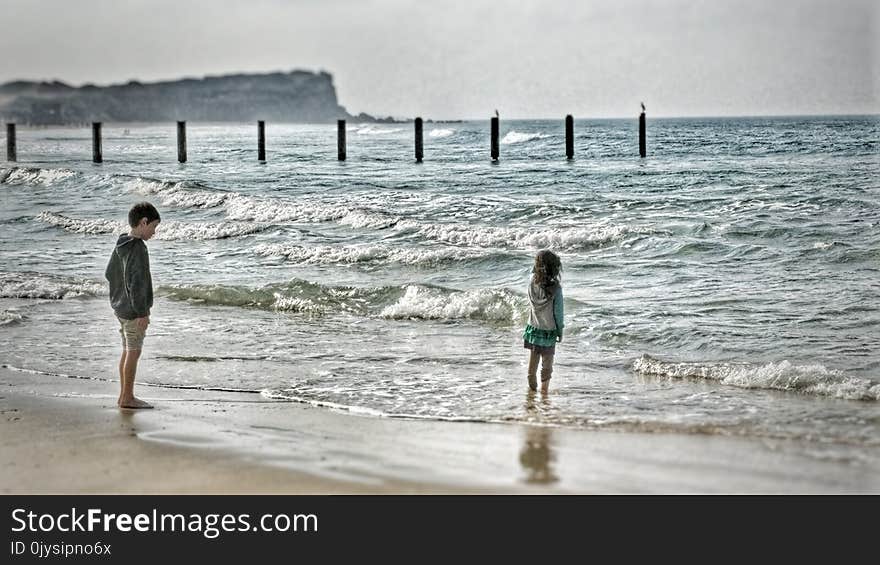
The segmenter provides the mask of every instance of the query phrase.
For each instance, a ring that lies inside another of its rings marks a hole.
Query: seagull
[[[500,117],[499,114],[498,110],[496,108],[495,110],[495,118]]]
[[[643,114],[646,110],[646,108],[644,102],[641,102],[641,106]]]

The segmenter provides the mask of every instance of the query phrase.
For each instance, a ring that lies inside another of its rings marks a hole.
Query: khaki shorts
[[[122,337],[123,350],[141,350],[145,336],[145,330],[141,330],[138,326],[136,319],[129,320],[117,317],[120,323],[120,333]]]

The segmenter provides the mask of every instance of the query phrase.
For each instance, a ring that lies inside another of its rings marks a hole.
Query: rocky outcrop
[[[151,83],[129,82],[125,84],[102,87],[87,85],[78,88],[59,82],[39,82],[17,81],[0,85],[0,120],[34,125],[77,124],[92,122],[164,122],[180,120],[208,122],[247,122],[262,120],[273,122],[324,123],[342,119],[370,122],[377,119],[363,113],[356,117],[350,115],[338,102],[331,74],[324,72],[293,71],[288,73],[240,74]]]

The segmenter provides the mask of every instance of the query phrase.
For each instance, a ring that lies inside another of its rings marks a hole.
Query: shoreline
[[[867,448],[864,459],[843,461],[821,456],[821,444],[699,434],[613,432],[502,424],[405,420],[364,416],[262,397],[258,394],[136,386],[136,394],[157,406],[152,410],[119,410],[115,405],[117,383],[22,373],[0,367],[0,465],[3,469],[0,491],[7,494],[88,493],[505,494],[880,493],[879,450]]]

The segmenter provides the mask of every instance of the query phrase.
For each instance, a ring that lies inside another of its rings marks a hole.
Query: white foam
[[[268,226],[258,224],[233,222],[209,223],[191,223],[169,222],[165,225],[161,224],[156,233],[157,240],[212,240],[239,237],[261,232]]]
[[[456,132],[452,129],[437,128],[439,129],[432,129],[429,133],[429,137],[436,138],[442,138],[450,136]]]
[[[224,206],[227,217],[232,220],[269,224],[292,223],[319,223],[333,221],[356,228],[384,229],[397,223],[398,217],[383,214],[371,213],[349,208],[345,206],[311,202],[291,203],[269,198],[257,198],[236,193],[218,193],[207,191],[185,189],[181,183],[170,184],[142,179],[136,179],[130,182],[133,188],[144,194],[155,194],[161,196],[163,205],[190,208],[204,208]]]
[[[551,137],[547,134],[537,133],[522,133],[514,131],[509,131],[501,140],[501,144],[505,144],[505,145],[521,143]]]
[[[7,311],[3,310],[5,311],[0,311],[0,326],[10,325],[15,324],[22,321],[23,317],[20,313],[12,311]]]
[[[294,312],[317,314],[323,313],[324,309],[307,299],[285,296],[279,293],[274,293],[275,299],[272,308],[276,310]]]
[[[166,220],[161,222],[155,234],[154,238],[158,240],[211,240],[242,236],[263,231],[268,226],[251,223],[226,222],[216,223],[208,223],[202,222],[186,223]],[[105,234],[114,233],[119,234],[129,232],[130,228],[125,222],[102,219],[81,219],[71,218],[44,210],[35,219],[59,227],[73,233],[88,234]]]
[[[812,248],[815,249],[826,249],[831,248],[834,244],[835,243],[821,242],[817,242],[813,244]]]
[[[227,200],[226,205],[227,216],[231,219],[266,223],[273,224],[292,222],[319,223],[332,221],[358,228],[383,229],[396,224],[398,220],[395,216],[371,213],[350,209],[344,206],[319,204],[315,203],[282,203],[266,199],[259,199],[243,196],[236,196]]]
[[[128,226],[123,222],[100,219],[79,219],[69,218],[65,216],[47,211],[43,211],[35,218],[39,221],[62,228],[72,233],[93,234],[121,233],[129,230]]]
[[[828,369],[821,364],[795,365],[786,360],[759,365],[722,363],[679,363],[662,361],[644,354],[633,363],[633,370],[643,374],[679,378],[701,378],[719,381],[723,384],[745,388],[755,388],[791,391],[856,400],[880,400],[880,384],[864,378],[851,377],[840,371]]]
[[[232,196],[225,193],[219,193],[204,191],[186,191],[178,190],[176,191],[169,191],[161,195],[163,205],[167,206],[185,208],[196,208],[201,209],[217,207],[225,203]]]
[[[77,175],[75,171],[64,169],[45,169],[22,167],[15,167],[10,170],[3,181],[4,183],[11,184],[38,185],[44,186],[51,185]]]
[[[380,135],[397,133],[403,130],[400,128],[384,128],[371,125],[364,125],[366,126],[356,127],[355,133],[359,135]]]
[[[369,213],[356,210],[349,210],[338,219],[338,223],[356,228],[383,229],[393,226],[399,221],[399,218],[381,214]]]
[[[18,273],[0,272],[0,298],[64,299],[81,296],[93,296],[106,295],[108,291],[104,283],[89,280],[38,273]]]
[[[164,206],[192,208],[211,208],[222,205],[230,198],[238,196],[237,193],[214,192],[205,190],[189,190],[185,188],[185,182],[170,183],[137,177],[126,181],[125,185],[128,189],[144,195],[155,195],[160,197]]]
[[[177,183],[172,183],[139,177],[129,178],[124,176],[123,186],[129,190],[137,192],[141,194],[148,195],[158,194],[172,189]]]
[[[410,285],[406,287],[405,294],[394,304],[383,309],[379,317],[394,319],[407,319],[411,318],[443,320],[458,319],[475,319],[511,322],[519,321],[523,316],[527,306],[524,299],[504,289],[480,289],[457,292],[450,292],[422,286]]]
[[[269,257],[283,257],[292,262],[304,264],[349,264],[373,262],[394,263],[408,265],[435,265],[450,261],[461,261],[483,256],[485,252],[453,248],[436,249],[400,248],[382,245],[322,246],[308,247],[285,244],[264,244],[253,248],[256,254]]]
[[[626,227],[607,224],[561,229],[546,228],[542,229],[468,226],[456,224],[422,224],[410,221],[398,222],[397,228],[413,230],[422,237],[456,245],[465,245],[477,247],[491,247],[529,249],[551,248],[560,249],[571,249],[601,245],[621,238],[632,230]]]

